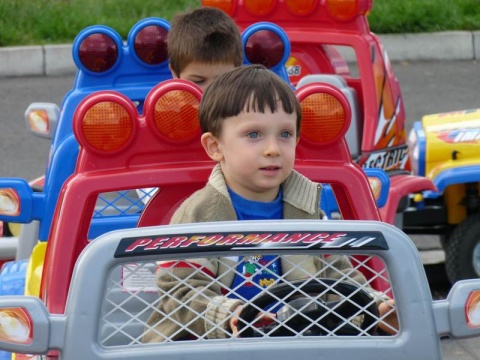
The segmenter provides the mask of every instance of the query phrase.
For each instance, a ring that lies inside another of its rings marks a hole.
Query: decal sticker
[[[306,75],[308,69],[301,60],[292,56],[287,60],[287,61],[285,65],[290,82],[294,85],[296,85],[301,78]]]
[[[450,129],[438,132],[437,137],[441,140],[446,143],[468,143],[475,144],[479,143],[480,137],[480,128],[465,128],[463,129]]]
[[[146,292],[157,292],[157,289],[155,281],[155,273],[151,271],[144,266],[137,264],[133,263],[129,263],[122,266],[122,290],[130,292],[137,292],[141,291]]]
[[[251,249],[308,249],[351,250],[366,249],[387,250],[388,246],[382,233],[378,232],[270,232],[266,233],[214,233],[192,234],[174,234],[145,237],[139,237],[125,238],[120,241],[115,253],[116,258],[138,255],[169,254],[186,252],[190,250],[201,251],[231,251]]]
[[[367,168],[378,168],[382,169],[386,171],[392,170],[405,169],[408,162],[409,156],[409,151],[407,145],[400,147],[383,151],[376,152],[370,153],[365,161],[362,165],[362,167]]]

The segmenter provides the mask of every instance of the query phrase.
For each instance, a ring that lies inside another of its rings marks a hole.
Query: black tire
[[[449,239],[445,247],[445,262],[446,270],[449,280],[453,285],[457,280],[476,278],[480,278],[480,214],[473,214],[460,224],[453,230]]]

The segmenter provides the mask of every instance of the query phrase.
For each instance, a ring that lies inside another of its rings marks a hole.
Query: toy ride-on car
[[[412,164],[416,173],[431,179],[437,188],[438,192],[426,192],[405,213],[405,231],[409,233],[433,234],[442,236],[442,244],[445,250],[445,262],[447,275],[452,283],[462,279],[480,277],[480,134],[480,110],[474,109],[423,116],[421,121],[415,122],[409,137],[409,144],[413,158]]]

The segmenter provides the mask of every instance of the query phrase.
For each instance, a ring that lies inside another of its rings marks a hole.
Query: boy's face
[[[274,200],[278,194],[280,184],[284,181],[293,169],[297,141],[296,120],[296,114],[286,114],[279,105],[279,111],[273,113],[267,108],[265,113],[255,112],[242,112],[237,116],[229,118],[223,121],[221,136],[216,138],[208,132],[202,136],[202,143],[212,159],[220,163],[228,186],[236,193],[250,200],[268,202]],[[203,138],[210,138],[212,147],[208,148],[208,140]]]
[[[194,83],[200,87],[203,91],[218,77],[231,70],[235,68],[234,64],[224,63],[219,63],[211,64],[196,62],[192,62],[186,66],[178,76],[172,72],[174,78],[178,78],[188,80]]]

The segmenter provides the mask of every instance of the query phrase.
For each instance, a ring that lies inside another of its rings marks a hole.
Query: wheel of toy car
[[[375,301],[371,294],[355,285],[349,283],[331,279],[316,279],[312,280],[303,280],[275,285],[255,298],[243,308],[239,316],[238,327],[242,337],[263,336],[262,332],[270,336],[293,336],[299,333],[306,335],[325,335],[330,332],[340,335],[358,335],[363,330],[370,334],[374,333],[377,326],[372,326],[378,318],[378,309]],[[262,327],[262,331],[256,331],[253,327],[245,325],[253,322],[259,313],[259,309],[264,309],[268,306],[274,304],[279,297],[288,303],[276,312],[277,320],[283,322],[281,327],[278,322]],[[342,296],[339,300],[326,302],[319,299],[315,302],[311,302],[312,296],[320,294]],[[357,327],[343,320],[353,318],[361,318],[361,322]],[[303,294],[309,294],[308,298]]]
[[[445,261],[447,276],[452,284],[459,280],[464,279],[476,278],[480,277],[480,214],[473,214],[455,228],[451,234],[450,238],[446,245],[445,250],[446,259]]]

